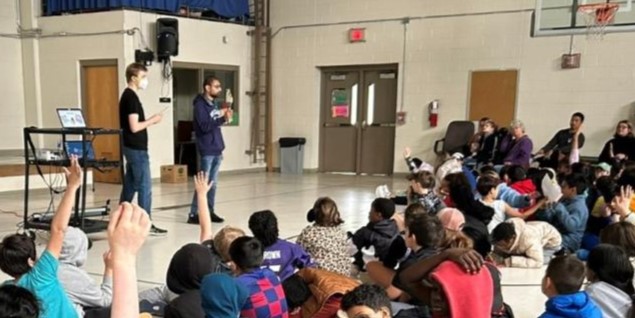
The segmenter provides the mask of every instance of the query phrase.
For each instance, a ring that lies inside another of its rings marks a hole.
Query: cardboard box
[[[187,165],[167,165],[165,166],[161,166],[161,183],[187,183],[188,176],[187,173]]]

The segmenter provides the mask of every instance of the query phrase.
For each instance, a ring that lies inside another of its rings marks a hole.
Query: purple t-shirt
[[[284,240],[279,240],[269,247],[265,248],[264,255],[264,259],[262,264],[262,268],[268,268],[276,274],[282,282],[287,278],[293,275],[296,270],[306,267],[315,267],[309,255],[301,246]]]

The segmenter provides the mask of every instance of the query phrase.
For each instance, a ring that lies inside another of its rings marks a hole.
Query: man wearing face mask
[[[225,220],[215,213],[214,206],[219,168],[223,158],[222,153],[225,147],[221,130],[221,126],[230,121],[233,115],[232,108],[223,108],[219,106],[217,99],[223,89],[219,79],[210,75],[203,81],[203,93],[197,96],[193,101],[194,113],[194,124],[197,148],[201,159],[200,169],[206,173],[209,177],[209,182],[213,184],[207,194],[207,200],[212,222],[220,223]],[[195,191],[187,223],[192,224],[199,224],[197,196]]]
[[[120,126],[123,131],[123,153],[126,161],[125,174],[120,202],[131,202],[136,192],[139,206],[151,216],[152,188],[150,166],[148,151],[148,139],[147,128],[158,123],[162,120],[162,113],[158,113],[146,119],[143,107],[137,94],[138,90],[144,90],[148,87],[147,69],[143,64],[133,63],[126,68],[127,87],[123,92],[120,99],[119,108]],[[150,231],[151,235],[164,235],[168,231],[152,226]]]

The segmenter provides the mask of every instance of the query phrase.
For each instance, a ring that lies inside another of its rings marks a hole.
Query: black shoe
[[[188,224],[194,224],[198,225],[200,223],[198,215],[189,215],[187,221]]]
[[[168,231],[164,229],[159,228],[153,225],[152,224],[150,231],[150,235],[155,236],[161,236],[166,235]]]
[[[224,219],[217,215],[213,212],[210,212],[211,220],[214,223],[223,223],[224,221]]]

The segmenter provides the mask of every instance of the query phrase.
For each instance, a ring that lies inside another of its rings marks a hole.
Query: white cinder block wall
[[[2,75],[0,78],[0,96],[2,96],[0,104],[0,116],[2,124],[2,138],[0,138],[0,149],[22,149],[22,130],[25,125],[25,108],[22,69],[22,61],[21,40],[7,37],[0,37],[0,71]],[[5,34],[17,34],[17,21],[16,1],[0,1],[0,33]]]
[[[466,119],[469,91],[469,72],[475,70],[520,69],[516,117],[525,121],[529,135],[537,148],[545,144],[555,131],[568,125],[569,115],[580,110],[588,116],[584,129],[587,139],[582,155],[597,155],[619,120],[632,115],[635,86],[635,60],[631,58],[635,50],[635,33],[608,34],[603,41],[588,40],[583,36],[575,36],[575,51],[582,52],[582,68],[575,70],[560,70],[559,57],[568,51],[569,37],[530,38],[531,14],[535,2],[531,0],[504,1],[488,0],[450,1],[404,0],[397,3],[378,0],[279,0],[272,2],[271,16],[274,32],[286,26],[393,18],[490,12],[498,13],[430,19],[412,20],[408,26],[405,71],[402,63],[403,27],[400,22],[358,23],[314,27],[283,29],[273,38],[273,62],[274,140],[282,136],[296,135],[308,137],[304,168],[318,168],[319,139],[320,66],[398,63],[406,81],[399,84],[404,90],[404,110],[408,112],[407,124],[396,129],[395,172],[407,171],[399,158],[403,147],[412,146],[416,155],[431,160],[433,142],[440,137],[449,120]],[[440,128],[430,129],[427,122],[427,103],[434,99],[441,99]],[[348,44],[347,32],[350,27],[366,27],[367,42],[359,44]],[[500,13],[502,10],[524,10],[516,13]]]

